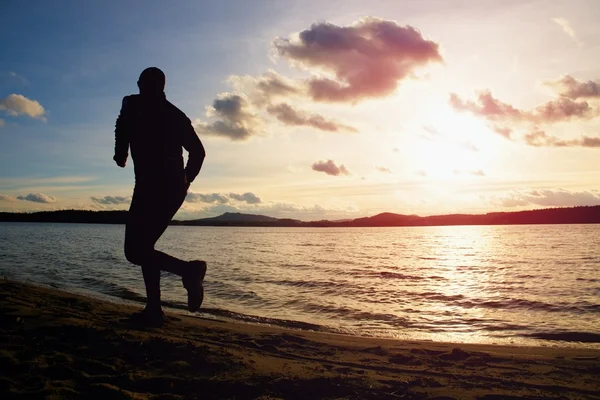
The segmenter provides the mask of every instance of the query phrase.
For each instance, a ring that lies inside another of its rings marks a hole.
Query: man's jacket
[[[183,180],[185,174],[187,181],[191,183],[199,173],[205,157],[205,150],[190,121],[184,113],[166,99],[163,92],[151,95],[132,95],[124,97],[119,117],[116,122],[115,135],[115,161],[125,163],[130,148],[133,161],[136,180],[136,184],[155,184],[178,179]],[[183,148],[189,153],[187,165],[183,166]]]

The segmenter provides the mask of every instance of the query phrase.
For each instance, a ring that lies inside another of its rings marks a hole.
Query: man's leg
[[[149,234],[153,227],[152,220],[144,217],[148,208],[145,204],[147,200],[140,191],[136,187],[128,215],[128,219],[126,227],[124,248],[126,257],[129,261],[141,267],[145,285],[147,298],[147,304],[146,309],[149,311],[160,311],[160,270],[154,266],[152,254],[154,246],[153,236]]]
[[[195,311],[200,307],[203,299],[203,290],[202,283],[206,270],[206,263],[202,261],[187,262],[160,251],[154,249],[154,246],[166,229],[170,221],[185,199],[187,188],[182,184],[171,187],[157,188],[153,187],[147,188],[136,187],[130,208],[125,241],[125,252],[129,261],[142,267],[147,294],[148,308],[160,310],[160,269],[183,277],[184,286],[188,291],[188,306],[190,310]]]

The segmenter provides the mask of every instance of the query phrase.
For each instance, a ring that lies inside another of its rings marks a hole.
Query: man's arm
[[[116,122],[115,131],[115,153],[113,159],[119,167],[125,167],[128,156],[129,142],[129,134],[130,126],[129,122],[130,118],[130,101],[126,95],[123,99],[121,110]]]
[[[190,183],[196,178],[201,168],[206,155],[204,147],[197,135],[191,123],[188,119],[184,129],[183,142],[183,146],[189,154],[187,164],[185,168],[185,177],[187,182]]]

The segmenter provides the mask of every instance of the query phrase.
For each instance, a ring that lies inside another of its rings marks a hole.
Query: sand
[[[2,280],[0,284],[1,335],[0,366],[0,398],[95,399],[428,399],[500,399],[582,398],[600,399],[600,350],[518,347],[389,340],[302,331],[259,325],[233,323],[169,313],[170,319],[163,328],[145,328],[131,324],[126,318],[140,307],[111,303],[59,291]]]

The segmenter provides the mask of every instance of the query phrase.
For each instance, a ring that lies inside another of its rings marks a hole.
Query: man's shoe
[[[206,261],[189,261],[190,270],[187,276],[182,278],[183,285],[186,289],[188,293],[188,310],[192,312],[198,311],[203,301],[204,293],[203,282],[207,268]]]

